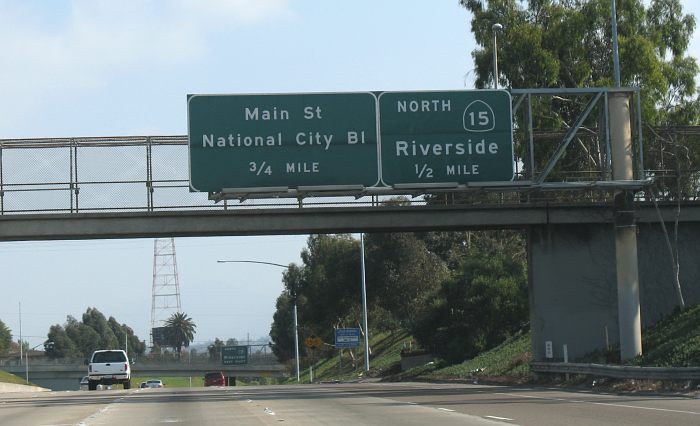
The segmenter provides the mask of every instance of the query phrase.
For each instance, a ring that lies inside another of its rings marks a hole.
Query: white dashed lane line
[[[508,421],[514,421],[514,419],[502,417],[486,415],[484,417],[497,420]]]
[[[692,411],[669,409],[633,405],[609,402],[591,401],[573,399],[528,395],[495,392],[494,394],[503,395],[521,398],[553,401],[566,402],[580,404],[598,405],[623,408],[664,412],[668,412],[686,414],[700,415],[700,411]]]

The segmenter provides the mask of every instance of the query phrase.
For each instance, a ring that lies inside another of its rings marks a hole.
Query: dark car
[[[206,372],[204,378],[204,386],[225,386],[225,378],[222,372]]]

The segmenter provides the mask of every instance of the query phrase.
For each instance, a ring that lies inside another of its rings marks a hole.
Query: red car
[[[222,372],[206,372],[204,378],[204,386],[225,386],[225,378]]]

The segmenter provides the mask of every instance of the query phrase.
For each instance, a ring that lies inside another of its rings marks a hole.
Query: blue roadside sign
[[[339,349],[348,348],[355,348],[360,346],[360,328],[337,328],[335,334],[335,347]]]

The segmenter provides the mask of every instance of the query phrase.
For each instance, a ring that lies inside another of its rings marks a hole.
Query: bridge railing
[[[458,190],[418,189],[375,191],[364,190],[350,196],[318,197],[313,194],[278,194],[280,198],[228,197],[218,194],[189,192],[188,140],[186,135],[160,136],[86,137],[29,139],[0,139],[0,215],[64,213],[143,212],[182,210],[216,210],[274,208],[375,206],[395,195],[407,195],[404,203],[423,205],[427,202],[444,204],[525,203],[536,201],[593,202],[610,201],[612,191],[625,183],[612,181],[607,99],[612,92],[623,90],[631,96],[635,182],[629,183],[631,189],[650,188],[637,194],[643,199],[654,197],[664,200],[700,200],[700,126],[652,128],[641,124],[639,89],[592,89],[512,89],[514,142],[514,181],[461,186]]]

